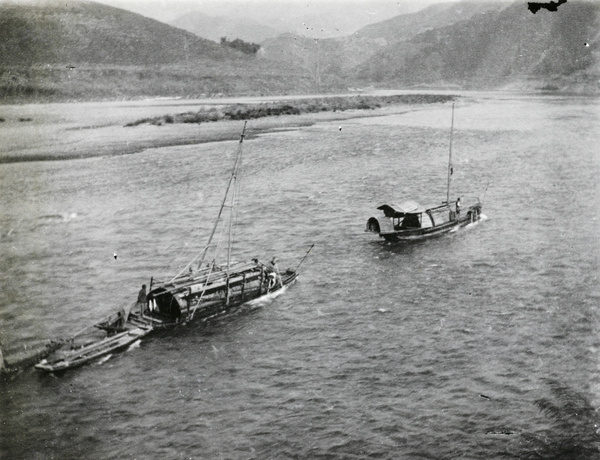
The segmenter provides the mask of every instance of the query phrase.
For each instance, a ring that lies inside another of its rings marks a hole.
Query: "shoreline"
[[[19,112],[15,106],[0,108],[0,115],[5,121],[0,123],[1,148],[0,159],[1,164],[43,161],[58,161],[131,154],[154,148],[238,140],[244,119],[223,119],[198,123],[143,123],[132,126],[126,124],[145,118],[161,118],[185,105],[200,111],[213,110],[216,105],[226,106],[225,101],[214,101],[211,107],[204,101],[171,100],[158,103],[125,103],[121,102],[97,104],[83,103],[30,106]],[[441,96],[434,102],[428,102],[426,96],[421,102],[388,104],[382,107],[340,109],[323,110],[293,114],[271,115],[248,119],[247,139],[266,133],[302,128],[324,121],[348,120],[352,118],[375,117],[438,106],[459,96],[454,94]],[[263,103],[251,102],[246,106],[250,110]],[[292,99],[280,98],[287,103]]]

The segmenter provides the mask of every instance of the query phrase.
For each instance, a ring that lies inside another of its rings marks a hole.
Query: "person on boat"
[[[267,276],[268,276],[269,282],[269,290],[274,288],[277,284],[282,284],[276,259],[274,256],[270,263],[269,272]]]
[[[143,284],[141,289],[138,294],[137,303],[141,314],[144,314],[146,310],[147,304],[146,284]]]
[[[459,196],[456,201],[456,217],[459,218],[460,216],[461,200]]]
[[[127,323],[130,312],[131,305],[126,307],[122,307],[117,313],[117,318],[114,323],[114,326],[116,330],[122,330],[125,328],[125,324]]]
[[[277,280],[277,276],[275,272],[269,272],[267,275],[268,285],[268,289],[269,291],[275,287]]]
[[[117,312],[117,318],[114,324],[115,324],[115,328],[118,332],[124,329],[126,319],[125,318],[123,310],[122,309]]]
[[[271,272],[269,268],[264,264],[259,261],[258,258],[253,258],[252,261],[254,264],[260,268],[261,277],[261,281],[262,280],[266,281],[267,287],[267,292],[269,291],[274,283],[272,280],[273,276],[270,276]],[[262,295],[263,284],[261,284],[260,290]]]

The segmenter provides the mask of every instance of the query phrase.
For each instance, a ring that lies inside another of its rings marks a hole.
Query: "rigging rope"
[[[245,122],[239,145],[234,165],[221,206],[216,220],[210,235],[209,240],[203,251],[202,251],[200,256],[196,256],[193,260],[194,261],[200,257],[200,261],[198,264],[200,267],[204,259],[207,251],[211,243],[218,226],[223,210],[226,206],[227,200],[229,196],[230,189],[238,170],[241,157],[242,150],[241,146],[244,136],[246,126]],[[176,275],[170,280],[173,281],[190,267],[195,262],[190,262]]]

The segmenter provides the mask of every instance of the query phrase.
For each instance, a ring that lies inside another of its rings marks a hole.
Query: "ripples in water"
[[[458,105],[454,146],[457,165],[453,193],[474,197],[485,195],[483,222],[443,237],[413,245],[390,245],[363,231],[366,220],[381,202],[412,197],[427,205],[445,196],[449,106],[395,116],[347,120],[341,132],[336,122],[262,136],[246,141],[244,188],[236,248],[239,258],[279,256],[281,267],[294,267],[314,242],[298,281],[279,297],[252,303],[229,317],[158,334],[101,363],[59,376],[43,376],[28,372],[1,387],[3,431],[0,450],[8,458],[172,458],[181,455],[198,458],[595,458],[598,439],[595,407],[600,403],[598,319],[598,189],[596,183],[600,165],[594,156],[598,130],[597,106],[572,99],[490,99]],[[69,334],[135,297],[138,285],[181,263],[189,249],[200,246],[209,232],[228,174],[235,142],[150,150],[136,155],[63,162],[0,165],[0,191],[2,195],[0,331],[4,342],[13,343]]]

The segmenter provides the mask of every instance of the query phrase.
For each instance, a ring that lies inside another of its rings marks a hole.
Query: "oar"
[[[312,249],[313,248],[315,244],[313,243],[308,250],[305,255],[300,262],[296,268],[295,271],[297,273],[299,268],[309,254]]]

